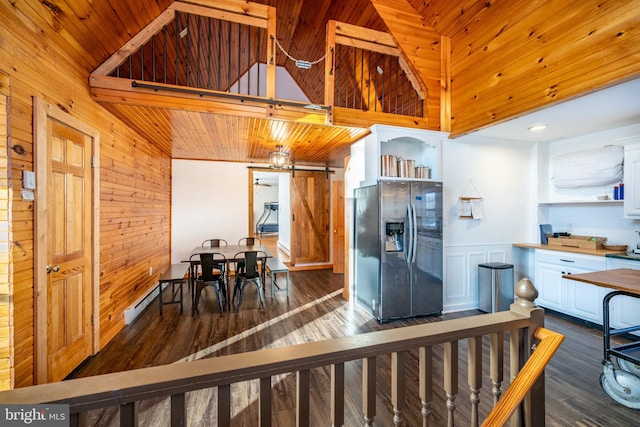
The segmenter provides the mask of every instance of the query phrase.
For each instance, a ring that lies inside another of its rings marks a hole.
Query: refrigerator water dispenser
[[[385,252],[402,252],[404,249],[404,241],[403,237],[404,229],[404,222],[386,222],[385,225],[386,236],[385,245]]]

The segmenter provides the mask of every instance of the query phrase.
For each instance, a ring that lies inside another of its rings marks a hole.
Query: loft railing
[[[427,94],[423,92],[415,77],[403,58],[390,34],[335,21],[329,21],[327,27],[325,94],[325,104],[333,106],[372,112],[424,118],[424,104]]]
[[[397,426],[403,425],[408,408],[421,415],[423,426],[433,421],[440,426],[444,418],[451,427],[459,412],[463,412],[473,426],[478,426],[482,415],[480,393],[483,383],[483,355],[488,356],[482,338],[487,337],[489,372],[493,405],[505,403],[507,408],[498,407],[501,417],[494,419],[491,410],[486,426],[502,425],[513,414],[512,425],[544,426],[544,378],[538,378],[562,340],[561,336],[541,328],[544,314],[530,299],[536,292],[528,280],[524,278],[516,288],[517,300],[508,311],[351,336],[305,344],[257,351],[34,386],[0,393],[0,403],[20,404],[69,403],[72,426],[83,425],[89,412],[112,406],[119,407],[119,425],[134,426],[139,422],[139,408],[142,403],[159,399],[168,400],[167,404],[158,405],[161,419],[170,420],[172,426],[186,426],[203,404],[212,410],[210,425],[231,426],[234,407],[247,393],[232,393],[232,388],[257,381],[258,407],[252,425],[271,426],[274,415],[274,399],[280,403],[279,408],[295,408],[295,423],[300,426],[309,425],[311,419],[325,418],[337,427],[346,423],[345,404],[359,397],[363,405],[357,417],[367,425],[373,425],[377,413],[386,411]],[[316,370],[330,372],[330,391],[326,401],[310,403]],[[282,375],[295,375],[296,390],[284,404],[280,401],[287,393],[274,392],[274,380]],[[455,402],[459,392],[458,371],[466,362],[469,401]],[[346,371],[352,379],[354,362],[360,369],[361,388],[345,385]],[[516,379],[501,398],[505,364],[509,364],[509,376]],[[409,361],[417,352],[417,379],[408,374]],[[381,372],[377,364],[390,358],[390,372]],[[466,341],[467,356],[459,355],[460,341]],[[536,339],[542,339],[530,360],[531,349]],[[391,408],[379,408],[378,401],[389,401]],[[442,359],[442,371],[435,371],[436,359]],[[198,400],[194,392],[211,392]],[[390,386],[381,384],[387,373],[390,379]],[[503,350],[508,333],[508,354]],[[319,415],[311,407],[327,410]],[[526,371],[520,371],[527,359]],[[390,398],[385,392],[390,387]]]
[[[276,98],[276,53],[279,43],[276,33],[276,8],[240,0],[194,1],[175,1],[161,14],[95,70],[90,77],[92,96],[100,102],[186,108],[236,115],[240,114],[303,122],[365,127],[377,123],[426,128],[425,105],[427,94],[406,62],[389,34],[336,21],[328,22],[324,80],[318,75],[321,86],[324,82],[324,101],[303,102]],[[205,100],[222,105],[203,105],[198,102],[188,104],[189,100]],[[169,99],[155,99],[169,95],[176,100],[174,105]],[[339,117],[334,124],[335,111],[339,111]]]
[[[202,96],[221,96],[229,101],[250,98],[275,99],[276,38],[276,16],[274,7],[238,0],[226,0],[221,2],[191,3],[176,1],[93,72],[90,81],[95,94],[105,90],[127,91],[127,87],[120,84],[122,80],[131,81],[130,87],[142,87],[156,91],[169,91],[175,94],[182,92]]]

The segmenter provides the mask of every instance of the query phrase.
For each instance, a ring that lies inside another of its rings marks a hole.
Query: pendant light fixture
[[[287,168],[290,163],[289,153],[282,151],[282,146],[277,144],[276,149],[277,150],[270,153],[270,167],[277,169]]]

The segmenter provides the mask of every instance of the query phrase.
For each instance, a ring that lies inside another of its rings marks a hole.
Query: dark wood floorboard
[[[343,275],[332,274],[330,270],[292,272],[289,301],[282,292],[272,299],[268,284],[265,299],[265,310],[260,310],[255,289],[248,287],[240,312],[219,313],[213,289],[205,289],[197,315],[192,317],[190,299],[186,298],[184,312],[180,314],[178,305],[165,306],[163,316],[159,315],[157,301],[146,308],[132,324],[126,327],[96,355],[83,363],[68,378],[76,378],[158,365],[176,363],[197,358],[212,357],[272,347],[278,347],[426,322],[434,322],[480,313],[471,311],[380,324],[362,309],[344,301],[341,294]],[[546,426],[640,426],[640,413],[617,404],[600,389],[599,378],[602,368],[602,336],[600,330],[547,312],[546,327],[566,335],[566,340],[546,370]],[[295,374],[273,378],[273,426],[295,426]],[[311,371],[312,394],[311,398],[312,426],[330,426],[330,375],[328,367]],[[233,408],[233,425],[245,426],[257,425],[258,403],[258,383],[254,382],[247,386],[232,386]],[[345,382],[349,392],[345,399],[346,426],[364,425],[360,414],[361,398],[361,362],[353,362],[345,365]],[[216,425],[215,390],[204,390],[187,396],[191,425]],[[389,371],[389,357],[378,358],[378,407],[375,426],[393,426],[390,404]],[[421,426],[417,386],[411,386],[417,379],[417,353],[410,352],[407,363],[408,392],[405,419],[407,426]],[[466,383],[466,342],[460,342],[460,391],[456,399],[458,406],[455,425],[469,425],[469,395]],[[434,350],[434,365],[437,372],[432,426],[446,425],[442,380],[442,348],[437,346]],[[168,403],[167,399],[141,403],[141,426],[168,426]],[[480,415],[484,418],[490,409],[492,400],[488,372],[488,339],[484,339],[485,381],[481,392]],[[89,425],[100,426],[116,425],[118,418],[117,408],[92,412],[87,419]],[[505,357],[505,378],[508,378],[508,357]],[[167,288],[164,298],[170,298]]]

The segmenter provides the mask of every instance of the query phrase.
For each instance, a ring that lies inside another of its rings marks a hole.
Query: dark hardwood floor
[[[480,313],[472,311],[380,324],[362,309],[344,301],[341,294],[343,275],[332,274],[330,270],[291,272],[290,299],[280,292],[272,300],[268,284],[265,300],[265,310],[260,310],[255,291],[249,287],[239,312],[219,313],[213,289],[204,290],[197,315],[192,317],[190,299],[185,297],[185,311],[181,314],[177,305],[165,306],[163,316],[159,315],[157,301],[146,308],[132,324],[127,326],[99,353],[86,361],[68,377],[76,378],[157,365],[176,363],[176,370],[182,361],[295,344],[426,322],[434,322]],[[566,335],[566,340],[546,370],[546,426],[640,426],[640,413],[617,404],[604,393],[598,383],[602,368],[602,337],[599,329],[547,313],[545,320],[548,328]],[[273,424],[279,426],[295,426],[295,375],[273,378],[274,390]],[[328,368],[312,372],[311,425],[331,425],[329,414],[330,377]],[[257,425],[257,382],[245,387],[231,388],[234,398],[233,425]],[[360,362],[345,366],[345,382],[349,392],[345,402],[347,426],[365,424],[358,412],[361,404],[360,385]],[[190,425],[215,425],[215,389],[188,395]],[[378,365],[379,403],[375,426],[393,426],[389,403],[388,360],[379,360]],[[168,425],[167,401],[141,403],[141,425],[157,426]],[[468,387],[466,383],[466,363],[460,362],[460,392],[456,400],[460,411],[456,416],[456,425],[469,425],[469,415],[464,408],[469,406]],[[444,402],[441,379],[437,379],[434,392],[440,397],[434,403],[432,426],[446,425]],[[116,425],[118,412],[116,408],[92,413],[88,418],[89,426]],[[409,391],[405,414],[406,426],[419,426],[419,403],[414,391]],[[489,411],[492,398],[490,384],[486,383],[481,392],[481,417]],[[408,362],[408,382],[416,378],[417,366],[414,353]],[[437,371],[442,359],[441,349],[434,349],[434,362]],[[466,355],[466,342],[460,342],[460,355]],[[166,288],[164,298],[170,298]]]

